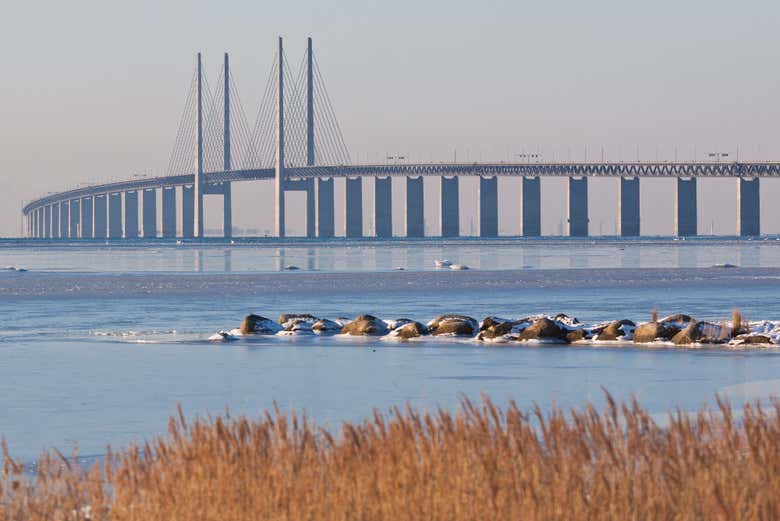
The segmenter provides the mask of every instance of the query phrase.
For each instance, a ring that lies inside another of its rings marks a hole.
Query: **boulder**
[[[320,319],[310,314],[282,314],[279,318],[278,323],[284,327],[288,323],[295,321],[303,321],[308,322],[313,324]]]
[[[583,329],[576,329],[567,333],[565,338],[567,343],[571,343],[583,340],[587,338],[587,332]]]
[[[391,331],[390,336],[404,339],[408,339],[428,335],[428,330],[425,325],[415,321],[411,321],[397,327]]]
[[[334,321],[327,319],[319,319],[311,325],[312,331],[318,334],[336,334],[340,332],[343,327]]]
[[[310,321],[303,319],[294,319],[286,321],[283,327],[285,332],[292,333],[312,333],[312,324]]]
[[[633,337],[634,343],[650,343],[659,340],[669,341],[682,329],[673,323],[657,322],[649,322],[637,325],[634,330]]]
[[[633,331],[636,326],[634,322],[630,320],[617,320],[619,321],[614,321],[601,328],[594,328],[593,334],[597,335],[596,339],[600,341],[613,341],[626,336]]]
[[[580,327],[581,323],[577,318],[568,316],[568,314],[560,313],[556,315],[551,319],[571,328],[575,328]]]
[[[665,317],[659,322],[666,325],[677,327],[679,329],[684,329],[690,322],[694,320],[691,316],[683,314],[676,314]]]
[[[672,338],[672,342],[677,345],[683,345],[695,343],[706,344],[718,344],[725,343],[728,339],[729,331],[717,324],[706,322],[699,322],[693,319],[689,322],[687,327],[680,331]]]
[[[429,322],[427,326],[432,335],[439,335],[448,334],[458,336],[472,336],[478,331],[479,325],[476,320],[471,317],[460,315],[443,315]]]
[[[672,338],[672,342],[676,345],[683,345],[697,343],[702,337],[701,331],[696,320],[691,320],[686,327],[675,334]]]
[[[407,318],[397,318],[399,319],[387,320],[385,321],[390,331],[397,329],[407,324],[415,322],[414,320]]]
[[[540,340],[544,339],[565,341],[567,335],[570,331],[555,321],[547,317],[542,317],[537,319],[529,326],[522,331],[519,335],[518,340]]]
[[[729,343],[732,345],[773,345],[774,343],[770,337],[766,335],[762,334],[754,333],[749,333],[747,334],[742,334],[732,339]]]
[[[487,317],[482,322],[477,338],[479,340],[488,340],[502,337],[512,332],[514,322],[512,321],[495,317]]]
[[[516,332],[515,327],[516,322],[513,320],[508,320],[504,318],[492,317],[487,317],[482,322],[479,328],[479,333],[477,333],[477,340],[492,340],[496,338],[502,338]]]
[[[387,334],[389,330],[385,322],[371,315],[361,315],[352,321],[344,325],[341,329],[341,333],[356,336],[382,336]]]
[[[259,334],[274,334],[282,330],[282,327],[268,318],[253,314],[245,316],[239,328],[242,335]]]

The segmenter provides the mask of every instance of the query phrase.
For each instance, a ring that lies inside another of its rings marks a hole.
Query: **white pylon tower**
[[[278,54],[277,59],[278,69],[276,125],[276,143],[275,166],[275,228],[274,232],[276,237],[285,237],[284,176],[284,73],[283,42],[281,35],[278,39]]]
[[[230,71],[229,56],[227,52],[224,55],[224,88],[223,145],[223,170],[228,171],[232,170],[231,144],[231,124],[230,101]],[[223,234],[224,238],[232,238],[232,191],[230,182],[223,182]]]
[[[201,54],[200,51],[197,55],[196,97],[196,160],[194,182],[194,220],[193,233],[194,237],[199,238],[203,237],[203,196],[204,190],[203,181],[203,125],[202,102],[202,67]]]
[[[307,155],[307,166],[313,166],[315,162],[314,119],[314,92],[313,69],[312,38],[308,36],[307,43],[306,66],[306,115],[307,145],[306,149]]]
[[[314,111],[314,94],[312,38],[308,36],[307,40],[306,65],[306,165],[311,166],[315,165]],[[312,178],[308,180],[306,195],[307,204],[306,209],[306,236],[314,239],[317,235],[317,229],[316,202],[317,194],[316,185],[319,181]]]

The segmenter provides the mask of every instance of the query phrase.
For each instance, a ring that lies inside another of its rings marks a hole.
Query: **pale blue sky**
[[[83,182],[124,178],[138,171],[158,173],[165,171],[197,51],[203,51],[208,73],[215,78],[223,51],[230,51],[233,70],[249,113],[253,115],[273,56],[276,35],[284,35],[287,55],[297,61],[310,34],[353,159],[399,152],[416,159],[450,159],[457,148],[459,158],[505,159],[506,153],[541,147],[547,158],[582,154],[585,146],[595,158],[603,145],[609,158],[635,159],[638,145],[642,159],[673,158],[675,146],[681,159],[718,148],[735,154],[738,144],[742,158],[780,159],[777,122],[780,117],[780,5],[776,2],[675,1],[431,2],[376,2],[352,0],[329,5],[323,2],[4,2],[0,24],[0,235],[18,233],[21,201]],[[699,230],[733,234],[736,206],[732,181],[702,182]],[[671,233],[672,185],[661,180],[643,184],[643,230],[648,233]],[[237,186],[235,225],[268,229],[270,192],[257,183]],[[617,209],[615,184],[607,180],[591,184],[591,233],[612,233]],[[565,199],[560,181],[545,182],[543,232],[557,233]],[[780,182],[763,184],[764,232],[780,232],[773,201],[780,195]],[[517,233],[515,207],[501,216],[504,233]],[[465,194],[463,229],[468,232],[473,204]],[[512,200],[517,190],[513,182],[502,183],[502,199]],[[217,227],[215,203],[209,202],[209,227]],[[433,219],[437,207],[430,203],[426,213]],[[427,183],[428,199],[436,195],[432,183]]]

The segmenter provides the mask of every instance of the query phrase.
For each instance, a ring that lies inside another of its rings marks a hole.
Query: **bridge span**
[[[688,236],[697,235],[697,179],[701,177],[734,177],[738,212],[736,235],[755,236],[760,234],[760,177],[780,177],[780,162],[540,162],[351,164],[329,100],[315,85],[322,85],[309,40],[298,82],[286,70],[281,37],[275,63],[253,136],[248,134],[242,113],[231,115],[233,86],[227,53],[224,58],[220,97],[206,99],[200,53],[188,105],[193,109],[192,119],[184,116],[168,175],[87,186],[38,198],[22,208],[28,238],[111,239],[203,237],[203,196],[212,193],[224,198],[223,231],[226,238],[232,237],[232,182],[267,180],[274,182],[275,236],[285,237],[285,191],[306,191],[305,213],[307,238],[328,238],[336,236],[334,215],[337,207],[345,212],[345,237],[363,237],[363,182],[374,180],[373,229],[377,237],[392,237],[392,177],[406,179],[405,237],[421,237],[425,234],[423,177],[438,177],[440,185],[440,237],[460,236],[459,179],[464,176],[478,176],[478,227],[480,237],[498,236],[498,177],[521,177],[520,215],[521,235],[531,237],[541,235],[541,177],[568,177],[567,208],[568,235],[588,236],[588,178],[595,177],[619,178],[618,235],[640,236],[640,178],[676,178],[675,235]],[[345,178],[345,198],[337,206],[334,196],[334,178]],[[244,149],[235,150],[234,137],[246,137]],[[218,104],[221,112],[217,122],[208,123]],[[237,165],[234,156],[238,150],[245,165]],[[162,212],[157,211],[158,192],[161,192]],[[177,231],[177,215],[181,215],[182,229]],[[318,156],[330,164],[318,164]]]

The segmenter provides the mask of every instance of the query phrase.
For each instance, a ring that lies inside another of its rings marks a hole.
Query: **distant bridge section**
[[[498,177],[521,177],[520,221],[522,236],[538,236],[541,232],[541,177],[568,177],[567,208],[568,235],[585,237],[588,233],[588,178],[595,177],[620,178],[618,232],[624,236],[640,236],[640,178],[676,178],[675,235],[697,235],[697,179],[703,177],[734,177],[738,209],[737,235],[745,236],[760,235],[760,177],[780,177],[780,162],[545,162],[352,164],[313,53],[311,38],[297,74],[289,72],[280,37],[275,59],[255,125],[251,130],[243,113],[226,54],[215,94],[211,93],[202,70],[200,53],[166,176],[95,185],[48,195],[26,205],[23,210],[27,237],[105,239],[204,236],[203,197],[211,193],[224,197],[223,231],[226,238],[232,236],[232,182],[267,180],[274,182],[275,236],[285,237],[285,191],[306,191],[306,237],[335,237],[334,214],[337,208],[345,212],[345,237],[363,237],[362,186],[367,179],[375,182],[373,222],[376,237],[392,236],[392,177],[406,179],[405,237],[424,236],[424,186],[421,177],[436,177],[440,183],[440,236],[459,236],[459,179],[464,176],[479,177],[478,214],[480,237],[498,236]],[[345,177],[345,200],[338,205],[334,198],[334,178]],[[179,213],[183,228],[176,229]]]

